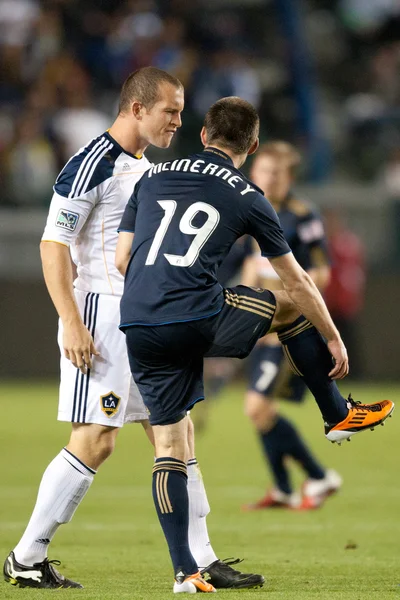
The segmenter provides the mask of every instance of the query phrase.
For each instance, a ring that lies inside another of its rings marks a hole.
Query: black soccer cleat
[[[53,564],[60,565],[60,561],[56,560],[49,561],[47,557],[43,562],[36,563],[31,567],[22,565],[16,561],[14,552],[10,552],[4,564],[3,573],[5,581],[17,587],[24,588],[28,587],[33,588],[45,588],[49,589],[72,588],[84,588],[81,584],[68,579],[59,573],[53,566]]]
[[[230,588],[231,589],[241,589],[262,587],[266,581],[262,575],[241,573],[230,566],[240,563],[244,559],[231,559],[217,560],[207,567],[201,570],[201,573],[206,581],[218,589]]]

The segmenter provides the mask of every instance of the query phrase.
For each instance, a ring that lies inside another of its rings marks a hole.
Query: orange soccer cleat
[[[200,572],[187,576],[180,570],[175,577],[175,581],[173,589],[173,593],[194,593],[198,592],[205,593],[211,593],[216,592],[215,588],[203,578]]]
[[[350,441],[351,436],[367,429],[373,430],[376,425],[383,425],[386,418],[391,416],[395,406],[393,402],[389,400],[384,400],[370,404],[364,404],[354,401],[349,394],[348,405],[349,411],[347,417],[342,421],[336,424],[331,424],[325,423],[325,436],[333,443],[337,443],[340,445],[342,441],[346,439]]]

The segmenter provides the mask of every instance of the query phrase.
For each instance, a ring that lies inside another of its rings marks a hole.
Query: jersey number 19
[[[164,256],[172,266],[187,267],[192,266],[197,259],[201,249],[209,238],[217,226],[220,218],[219,212],[212,206],[203,202],[195,202],[186,210],[181,219],[179,224],[179,228],[181,232],[188,235],[195,236],[190,245],[185,255],[177,255],[164,253]],[[172,200],[157,201],[165,213],[158,228],[148,254],[145,265],[150,265],[154,264],[167,231],[177,207],[176,201]],[[194,217],[201,212],[206,213],[208,217],[204,224],[198,228],[194,227],[192,224]]]

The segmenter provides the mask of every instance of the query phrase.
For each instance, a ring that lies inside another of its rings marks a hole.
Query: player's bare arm
[[[241,283],[246,286],[251,287],[257,287],[259,279],[257,268],[257,263],[253,255],[246,258],[246,259],[243,265],[242,272]]]
[[[347,352],[339,333],[333,322],[323,299],[321,295],[309,274],[304,271],[297,262],[291,253],[282,256],[270,259],[272,265],[282,282],[285,290],[290,298],[304,316],[317,328],[327,341],[328,348],[336,364],[329,374],[332,379],[340,379],[346,376],[349,371]]]
[[[321,293],[323,292],[329,282],[330,278],[330,272],[331,270],[329,265],[322,265],[314,267],[307,270],[307,272]]]
[[[73,275],[69,247],[61,243],[50,241],[42,241],[40,247],[42,266],[47,289],[63,325],[63,345],[65,356],[84,373],[92,367],[91,356],[99,354],[95,348],[91,334],[83,323],[78,309],[73,291]]]
[[[134,236],[134,233],[121,231],[119,233],[116,251],[115,258],[115,265],[119,272],[124,276],[126,272],[130,258],[132,245]]]

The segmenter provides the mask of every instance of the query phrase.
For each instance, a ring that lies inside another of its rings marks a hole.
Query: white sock
[[[217,559],[210,542],[207,528],[206,517],[210,513],[210,508],[200,469],[195,458],[189,460],[187,465],[188,483],[187,487],[189,499],[189,544],[191,552],[198,565],[199,569],[205,568]]]
[[[89,489],[96,471],[88,467],[72,454],[64,448],[53,460],[48,466],[43,475],[39,489],[36,504],[27,527],[21,539],[14,550],[16,560],[22,565],[31,566],[36,563],[41,562],[46,558],[48,546],[60,524],[69,522],[78,506]]]

